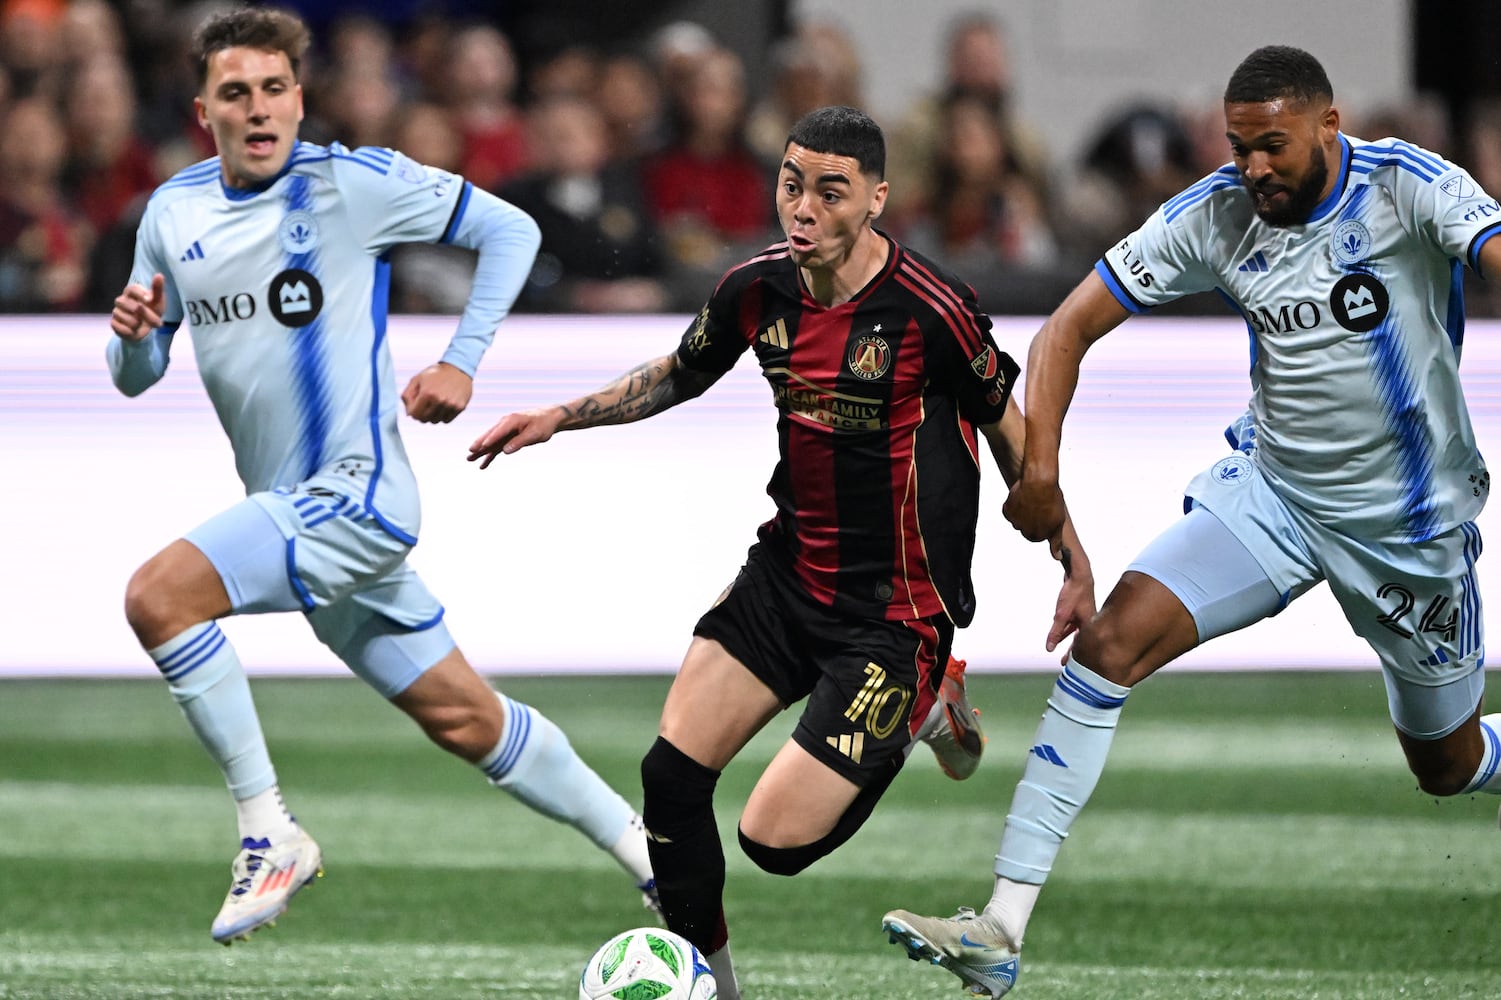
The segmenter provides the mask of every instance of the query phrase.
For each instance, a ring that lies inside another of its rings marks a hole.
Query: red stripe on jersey
[[[728,278],[744,268],[761,263],[784,259],[790,256],[788,245],[785,241],[767,248],[758,255],[742,262],[727,270],[717,283],[715,289],[716,294]]]
[[[918,488],[915,440],[926,418],[922,394],[918,391],[910,396],[907,412],[891,412],[889,429],[892,500],[892,518],[897,531],[897,564],[893,566],[893,606],[900,600],[910,606],[912,619],[936,614],[944,604],[932,582],[918,514]],[[895,384],[921,384],[925,362],[922,332],[915,322],[910,321],[901,341],[892,377]]]
[[[812,512],[831,512],[838,509],[832,488],[834,480],[829,472],[834,466],[835,433],[826,428],[805,423],[803,418],[789,414],[785,418],[786,454],[799,456],[799,460],[789,464],[789,484],[794,510],[798,512],[798,554],[794,562],[797,575],[811,596],[822,604],[831,605],[838,591],[828,583],[837,579],[840,563],[838,524],[825,518],[814,521]]]
[[[936,690],[941,679],[934,683],[935,671],[941,672],[946,663],[941,668],[937,661],[939,637],[937,629],[926,620],[905,621],[906,627],[919,635],[922,641],[914,656],[918,682],[913,711],[909,718],[909,733],[913,738],[927,717],[937,699]]]
[[[907,281],[902,283],[934,308],[945,319],[967,357],[976,357],[984,348],[984,342],[971,314],[962,301],[952,290],[929,273],[909,261],[904,262],[898,281],[906,277],[922,287],[916,287]]]

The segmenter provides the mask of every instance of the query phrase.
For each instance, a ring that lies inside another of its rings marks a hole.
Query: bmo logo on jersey
[[[269,307],[276,320],[287,327],[303,327],[313,322],[321,312],[324,296],[320,283],[311,273],[297,268],[292,268],[281,272],[272,279],[269,289]]]
[[[1352,332],[1362,333],[1370,331],[1382,323],[1388,315],[1390,303],[1389,294],[1380,281],[1369,273],[1357,271],[1345,275],[1334,286],[1330,295],[1329,306],[1334,317],[1341,327]]]

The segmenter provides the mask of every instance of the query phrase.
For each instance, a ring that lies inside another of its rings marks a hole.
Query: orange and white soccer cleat
[[[980,763],[986,741],[979,719],[980,712],[968,703],[965,686],[966,661],[950,656],[939,691],[939,717],[936,724],[921,738],[932,750],[945,773],[954,780],[964,780],[974,774]]]
[[[232,885],[222,907],[212,924],[211,935],[215,941],[228,945],[237,940],[248,940],[250,935],[263,926],[271,925],[287,909],[290,899],[303,887],[323,874],[321,852],[316,842],[299,829],[294,837],[274,843],[266,839],[242,839],[242,849],[232,864]]]

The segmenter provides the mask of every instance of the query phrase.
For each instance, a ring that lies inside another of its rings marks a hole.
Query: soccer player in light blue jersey
[[[322,852],[285,807],[242,666],[216,622],[229,614],[302,611],[317,635],[351,670],[410,716],[437,745],[474,764],[496,785],[545,815],[567,822],[615,857],[654,903],[643,825],[631,806],[580,759],[563,733],[538,711],[495,692],[459,652],[444,623],[442,606],[405,561],[421,528],[417,488],[398,433],[398,399],[386,337],[387,251],[399,242],[448,242],[479,251],[473,291],[442,360],[415,375],[398,398],[410,417],[427,423],[452,421],[470,401],[473,372],[527,276],[541,238],[531,217],[452,174],[420,165],[390,149],[311,145],[297,139],[304,106],[297,73],[309,32],[294,15],[243,7],[208,19],[195,34],[198,121],[213,136],[219,156],[180,172],[154,192],[140,225],[132,278],[113,306],[108,362],[116,387],[134,397],[164,376],[175,331],[186,320],[204,384],[232,446],[247,498],[167,546],[138,569],[126,589],[126,618],[205,748],[222,770],[236,806],[241,844],[227,898],[210,931],[226,945],[277,918],[295,892],[321,872]]]
[[[1458,374],[1463,324],[1460,273],[1465,264],[1492,278],[1501,270],[1501,207],[1462,168],[1398,138],[1367,142],[1342,133],[1330,83],[1317,60],[1299,49],[1276,46],[1256,50],[1233,72],[1223,99],[1232,162],[1165,203],[1142,227],[1113,247],[1044,324],[1029,353],[1023,473],[1004,506],[1007,517],[1028,539],[1058,546],[1065,507],[1059,484],[1060,431],[1088,347],[1131,315],[1193,292],[1217,289],[1247,320],[1253,348],[1250,408],[1227,432],[1232,452],[1189,483],[1185,517],[1154,540],[1126,571],[1095,618],[1081,629],[1046,708],[1012,803],[996,859],[994,895],[982,912],[941,919],[892,910],[883,923],[892,940],[959,975],[974,993],[998,998],[1012,987],[1027,921],[1063,840],[1101,774],[1121,709],[1133,686],[1194,646],[1272,615],[1325,580],[1355,632],[1369,643],[1382,669],[1398,740],[1421,789],[1437,796],[1501,791],[1501,715],[1483,715],[1483,622],[1475,566],[1482,545],[1475,523],[1491,483],[1474,438]]]

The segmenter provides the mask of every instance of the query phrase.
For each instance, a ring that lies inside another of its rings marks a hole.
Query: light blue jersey
[[[387,252],[398,243],[443,241],[487,249],[500,245],[501,284],[477,275],[474,294],[444,360],[472,375],[529,269],[537,244],[536,226],[527,215],[447,172],[425,167],[390,149],[297,144],[282,174],[252,190],[226,188],[217,157],[183,170],[153,193],[139,228],[131,282],[149,287],[156,272],[165,275],[164,327],[141,345],[112,341],[109,356],[115,383],[130,395],[142,391],[164,373],[173,330],[187,322],[203,382],[233,448],[237,470],[249,495],[293,487],[323,488],[364,509],[387,531],[407,544],[415,543],[421,520],[417,487],[396,427],[400,408],[386,335],[389,270]],[[273,506],[272,517],[286,517],[286,507]]]
[[[1370,143],[1342,135],[1334,189],[1303,226],[1274,227],[1260,220],[1235,168],[1228,164],[1165,203],[1142,227],[1108,251],[1095,268],[1122,305],[1135,313],[1194,292],[1218,289],[1246,319],[1251,337],[1251,398],[1248,413],[1227,432],[1233,446],[1247,451],[1279,494],[1329,528],[1382,543],[1429,540],[1475,518],[1488,496],[1489,475],[1477,447],[1457,372],[1463,331],[1462,266],[1477,266],[1480,246],[1501,230],[1501,208],[1463,169],[1424,149],[1393,138]]]

